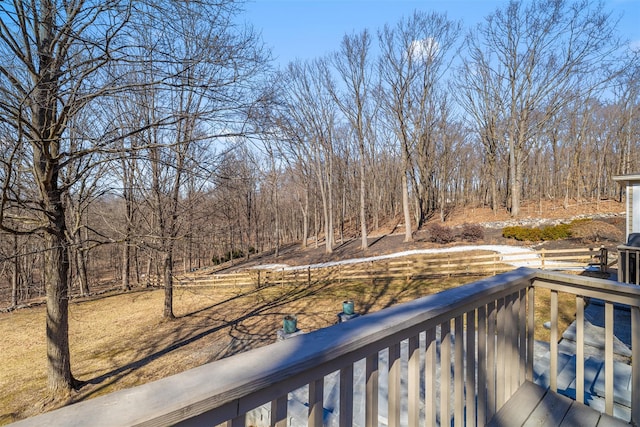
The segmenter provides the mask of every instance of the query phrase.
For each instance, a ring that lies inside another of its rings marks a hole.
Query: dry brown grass
[[[353,299],[359,312],[368,313],[478,279],[466,276],[465,278],[416,281],[380,281],[375,284],[321,283],[306,287],[272,287],[259,289],[207,288],[178,288],[175,292],[175,320],[163,321],[160,317],[164,293],[160,290],[143,290],[70,304],[70,339],[74,376],[87,383],[65,401],[47,402],[45,362],[44,306],[0,315],[0,332],[3,338],[3,360],[8,361],[0,371],[0,424],[4,424],[64,405],[148,382],[198,366],[205,363],[273,342],[284,315],[294,313],[298,315],[298,326],[307,331],[332,325],[344,299]],[[561,307],[562,329],[571,321],[571,309]],[[541,309],[548,306],[540,293],[535,298]],[[542,312],[537,316],[543,322],[549,318]]]
[[[371,312],[459,284],[459,280],[441,280],[415,283],[381,282],[373,286],[350,284],[318,284],[308,287],[271,287],[258,290],[225,288],[178,288],[175,292],[175,312],[177,319],[170,321],[160,320],[164,294],[161,290],[143,290],[70,304],[70,337],[73,372],[76,378],[87,383],[65,401],[48,402],[46,388],[44,306],[0,314],[0,328],[4,365],[0,372],[0,424],[5,424],[72,402],[83,400],[171,375],[214,360],[273,342],[285,314],[298,313],[298,326],[307,331],[332,325],[344,299],[352,298],[360,312]]]
[[[535,296],[535,305],[536,309],[535,322],[535,339],[542,341],[549,342],[550,338],[550,330],[543,327],[544,323],[550,321],[551,292],[547,289],[536,289]],[[560,339],[562,334],[575,319],[575,295],[563,293],[558,293],[558,338]]]

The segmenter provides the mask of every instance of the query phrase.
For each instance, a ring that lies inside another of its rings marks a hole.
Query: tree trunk
[[[365,197],[366,193],[365,166],[365,162],[362,158],[360,165],[360,211],[361,233],[361,246],[362,250],[366,250],[368,247],[367,231],[366,216],[366,199]],[[360,156],[364,156],[364,150],[361,150]]]
[[[130,258],[131,260],[130,252],[129,239],[127,238],[124,243],[122,255],[123,259],[122,266],[122,283],[121,281],[123,291],[128,291],[131,289],[130,280]],[[127,230],[127,236],[129,235],[129,230]],[[127,229],[130,227],[127,225]]]
[[[86,296],[90,294],[90,289],[89,289],[87,273],[85,254],[86,254],[85,249],[80,246],[76,251],[76,260],[78,277],[81,295]]]
[[[68,274],[69,270],[68,245],[64,235],[65,221],[62,209],[59,205],[53,211],[56,228],[55,232],[50,232],[45,235],[46,295],[46,312],[47,360],[48,384],[49,390],[55,393],[66,393],[76,386],[76,382],[71,372],[68,332]]]
[[[175,319],[172,306],[173,298],[173,274],[172,251],[170,248],[163,256],[163,261],[164,295],[165,295],[164,302],[163,317],[166,319]]]
[[[20,264],[18,254],[18,237],[15,233],[13,236],[13,251],[14,255],[13,262],[12,281],[11,302],[11,307],[16,307],[18,303],[18,293],[20,273]]]
[[[411,225],[411,216],[409,202],[409,193],[408,186],[407,173],[405,170],[402,175],[402,191],[403,207],[405,226],[405,237],[404,242],[412,242],[413,240]]]
[[[517,159],[515,151],[516,149],[513,135],[509,135],[509,169],[510,199],[511,217],[517,217],[520,212],[520,189],[518,185],[517,172]]]
[[[303,220],[303,228],[302,249],[306,249],[308,245],[307,243],[309,232],[309,193],[308,186],[305,186],[305,194],[304,207],[302,208]]]

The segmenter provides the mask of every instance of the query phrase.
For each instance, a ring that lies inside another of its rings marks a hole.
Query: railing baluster
[[[400,342],[389,347],[389,364],[388,368],[389,372],[388,379],[388,423],[389,427],[400,427],[401,401],[400,385],[401,375],[401,349]]]
[[[631,361],[632,365],[631,394],[631,425],[638,425],[640,422],[640,308],[636,306],[631,306],[631,321],[632,341],[631,345],[632,357]]]
[[[496,410],[498,410],[502,407],[506,400],[505,395],[505,379],[506,371],[505,367],[506,363],[505,344],[505,303],[504,299],[499,299],[497,304],[498,308],[496,330],[497,335],[496,338],[497,342],[496,357]]]
[[[533,286],[529,286],[527,290],[528,295],[527,302],[528,305],[527,310],[527,355],[526,378],[529,381],[533,381],[534,342],[535,338],[535,289]]]
[[[324,377],[309,384],[309,427],[323,427],[323,405],[324,383]]]
[[[503,317],[503,347],[504,357],[503,361],[504,381],[504,398],[503,403],[507,401],[510,395],[511,375],[512,351],[512,321],[511,317],[512,307],[512,300],[510,294],[504,298]]]
[[[613,415],[613,404],[614,400],[613,389],[614,389],[613,384],[614,374],[613,369],[614,365],[613,360],[613,338],[614,316],[614,304],[608,301],[605,304],[605,413],[609,415]]]
[[[436,333],[435,329],[428,329],[426,333],[425,364],[425,423],[426,427],[435,427],[437,420],[436,393],[436,367],[437,363],[436,354],[436,349],[437,345],[436,338]]]
[[[475,326],[476,315],[474,310],[466,313],[466,320],[467,324],[466,331],[466,379],[465,383],[466,393],[466,422],[466,426],[471,427],[476,425],[476,366],[479,361],[476,357],[476,330]]]
[[[624,251],[625,263],[625,267],[624,272],[625,272],[623,280],[626,282],[631,283],[630,276],[630,253],[629,249]],[[637,273],[636,276],[638,276]],[[635,277],[634,280],[635,282]]]
[[[553,392],[557,392],[558,356],[558,292],[554,290],[551,290],[550,297],[550,324],[551,322],[550,336],[550,388]]]
[[[287,396],[286,394],[283,396],[281,396],[271,402],[271,414],[270,427],[287,427]]]
[[[245,427],[245,415],[247,414],[243,414],[238,416],[231,420],[227,421],[226,426],[227,427]]]
[[[407,379],[408,389],[408,416],[409,426],[414,427],[419,426],[420,418],[420,359],[419,336],[411,336],[409,340],[408,381]]]
[[[487,421],[487,415],[486,411],[487,403],[487,344],[488,339],[487,335],[486,318],[487,309],[486,306],[482,306],[477,309],[478,316],[477,337],[477,426],[484,427]]]
[[[370,426],[374,426],[378,425],[378,351],[368,357],[365,362],[365,374],[366,378],[365,391],[365,425]]]
[[[440,425],[446,426],[450,425],[451,414],[450,407],[450,395],[451,373],[451,328],[450,321],[446,321],[441,324],[441,340],[440,363],[440,418]]]
[[[353,423],[353,374],[354,372],[352,363],[340,370],[340,396],[339,427],[351,427]]]
[[[584,403],[584,297],[577,295],[576,298],[576,400],[580,403]]]
[[[463,426],[464,422],[464,355],[463,316],[461,315],[455,317],[454,325],[455,329],[454,353],[455,357],[454,366],[454,426]]]
[[[509,369],[510,371],[509,376],[510,382],[508,386],[508,399],[514,394],[517,389],[519,380],[519,358],[518,335],[519,330],[518,325],[519,301],[519,294],[513,294],[510,298],[510,311],[507,313],[510,317],[509,323],[510,333],[510,338],[509,351],[510,355],[509,362]]]
[[[518,387],[523,384],[526,378],[527,343],[526,326],[527,326],[526,311],[526,289],[522,289],[519,293],[519,301],[518,322],[519,330],[518,334],[519,352],[519,381],[517,385]]]
[[[488,311],[487,328],[487,364],[487,415],[486,419],[489,420],[494,416],[497,411],[497,392],[496,388],[497,382],[496,357],[496,331],[497,311],[496,302],[490,302],[487,306]]]
[[[368,427],[373,427],[378,425],[378,382],[379,370],[378,372],[379,356],[377,352],[366,358],[365,366],[366,374],[366,386],[365,409],[365,425]]]

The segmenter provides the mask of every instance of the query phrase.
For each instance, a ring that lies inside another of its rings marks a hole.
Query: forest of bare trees
[[[172,284],[175,274],[267,251],[277,256],[282,244],[323,245],[327,253],[345,239],[358,238],[366,250],[368,233],[389,222],[401,223],[408,242],[430,217],[444,221],[455,206],[486,206],[518,216],[523,201],[560,200],[598,200],[623,196],[611,177],[640,171],[640,65],[638,53],[616,35],[616,17],[591,0],[513,1],[467,31],[443,14],[423,10],[382,27],[346,34],[332,54],[274,69],[258,35],[242,21],[242,4],[235,1],[17,1],[0,3],[0,143],[2,300],[14,307],[37,296],[46,296],[50,387],[54,392],[78,386],[70,368],[67,306],[70,293],[86,295],[99,283],[116,283],[124,290],[161,283],[166,299],[158,314],[172,319]]]

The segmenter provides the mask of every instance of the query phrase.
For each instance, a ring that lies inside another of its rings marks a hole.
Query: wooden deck
[[[530,382],[526,381],[497,413],[489,423],[488,427],[544,426],[554,426],[607,427],[628,426],[629,424],[616,418],[601,413],[583,404],[577,402],[565,396],[550,391]]]

